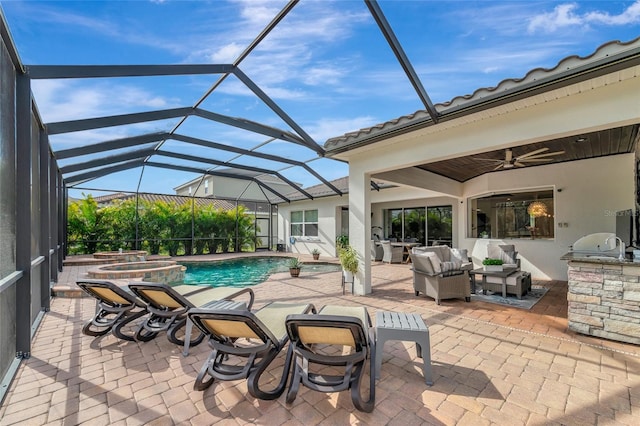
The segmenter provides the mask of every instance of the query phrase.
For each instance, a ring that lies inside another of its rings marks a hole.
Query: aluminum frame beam
[[[250,131],[285,141],[307,146],[307,141],[296,135],[290,132],[273,127],[264,125],[247,119],[241,119],[227,116],[199,108],[195,108],[193,115],[213,121]]]
[[[150,148],[142,149],[105,157],[68,165],[60,168],[61,173],[65,174],[79,171],[121,162],[136,159],[144,160],[148,156],[154,153],[153,147]]]
[[[45,124],[49,135],[74,132],[123,125],[174,118],[191,115],[194,113],[193,108],[187,107],[162,110],[101,117],[61,122],[49,123]]]
[[[234,71],[235,76],[241,81],[257,96],[283,120],[297,133],[304,139],[308,148],[314,151],[323,157],[326,150],[318,144],[290,117],[264,92],[245,74],[237,67]]]
[[[106,151],[119,149],[156,142],[164,139],[170,136],[168,132],[160,132],[156,133],[153,133],[130,137],[101,142],[94,144],[80,147],[57,151],[55,155],[58,160],[72,158],[78,156],[88,155]]]
[[[233,70],[234,66],[230,64],[179,64],[177,65],[29,65],[25,67],[28,75],[32,79],[103,78],[161,76],[188,75],[211,74],[229,73]]]
[[[410,81],[414,89],[421,100],[434,123],[438,122],[439,115],[422,84],[411,63],[405,53],[393,30],[384,15],[376,0],[364,0],[373,17]]]
[[[69,187],[100,177],[113,173],[126,170],[144,165],[143,160],[132,160],[132,161],[109,167],[107,167],[92,171],[71,176],[64,179],[66,186]]]

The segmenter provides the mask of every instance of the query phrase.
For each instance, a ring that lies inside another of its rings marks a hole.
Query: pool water
[[[279,257],[252,257],[211,262],[196,262],[192,263],[184,262],[179,262],[187,267],[184,280],[185,284],[207,284],[213,287],[244,287],[258,284],[267,280],[271,274],[288,271],[289,258]],[[303,264],[301,275],[309,273],[334,272],[340,270],[340,266],[335,264],[314,264]]]

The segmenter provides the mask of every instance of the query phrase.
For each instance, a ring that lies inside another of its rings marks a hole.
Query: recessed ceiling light
[[[579,143],[586,142],[587,140],[587,138],[585,137],[579,137],[574,141]]]

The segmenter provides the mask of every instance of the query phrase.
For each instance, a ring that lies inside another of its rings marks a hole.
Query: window
[[[204,185],[204,193],[205,195],[208,194],[209,188],[209,181],[207,180],[205,180]]]
[[[470,209],[468,229],[468,236],[472,238],[496,238],[503,239],[508,238],[545,239],[554,238],[554,215],[555,207],[553,195],[553,189],[545,189],[536,191],[511,193],[499,193],[469,200],[468,205]]]
[[[318,237],[318,210],[305,210],[303,211],[291,211],[291,236],[298,237],[304,236],[311,237]]]

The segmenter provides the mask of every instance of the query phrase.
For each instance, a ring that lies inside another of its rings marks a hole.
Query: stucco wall
[[[321,255],[330,256],[335,256],[335,240],[340,228],[339,217],[340,219],[340,207],[348,207],[348,197],[344,196],[340,197],[336,196],[307,201],[293,202],[289,204],[280,204],[278,207],[278,238],[279,242],[285,243],[289,252],[309,254],[314,249],[320,249]],[[291,211],[308,210],[314,209],[318,209],[318,222],[319,234],[317,238],[297,238],[295,244],[290,244],[290,223]]]

